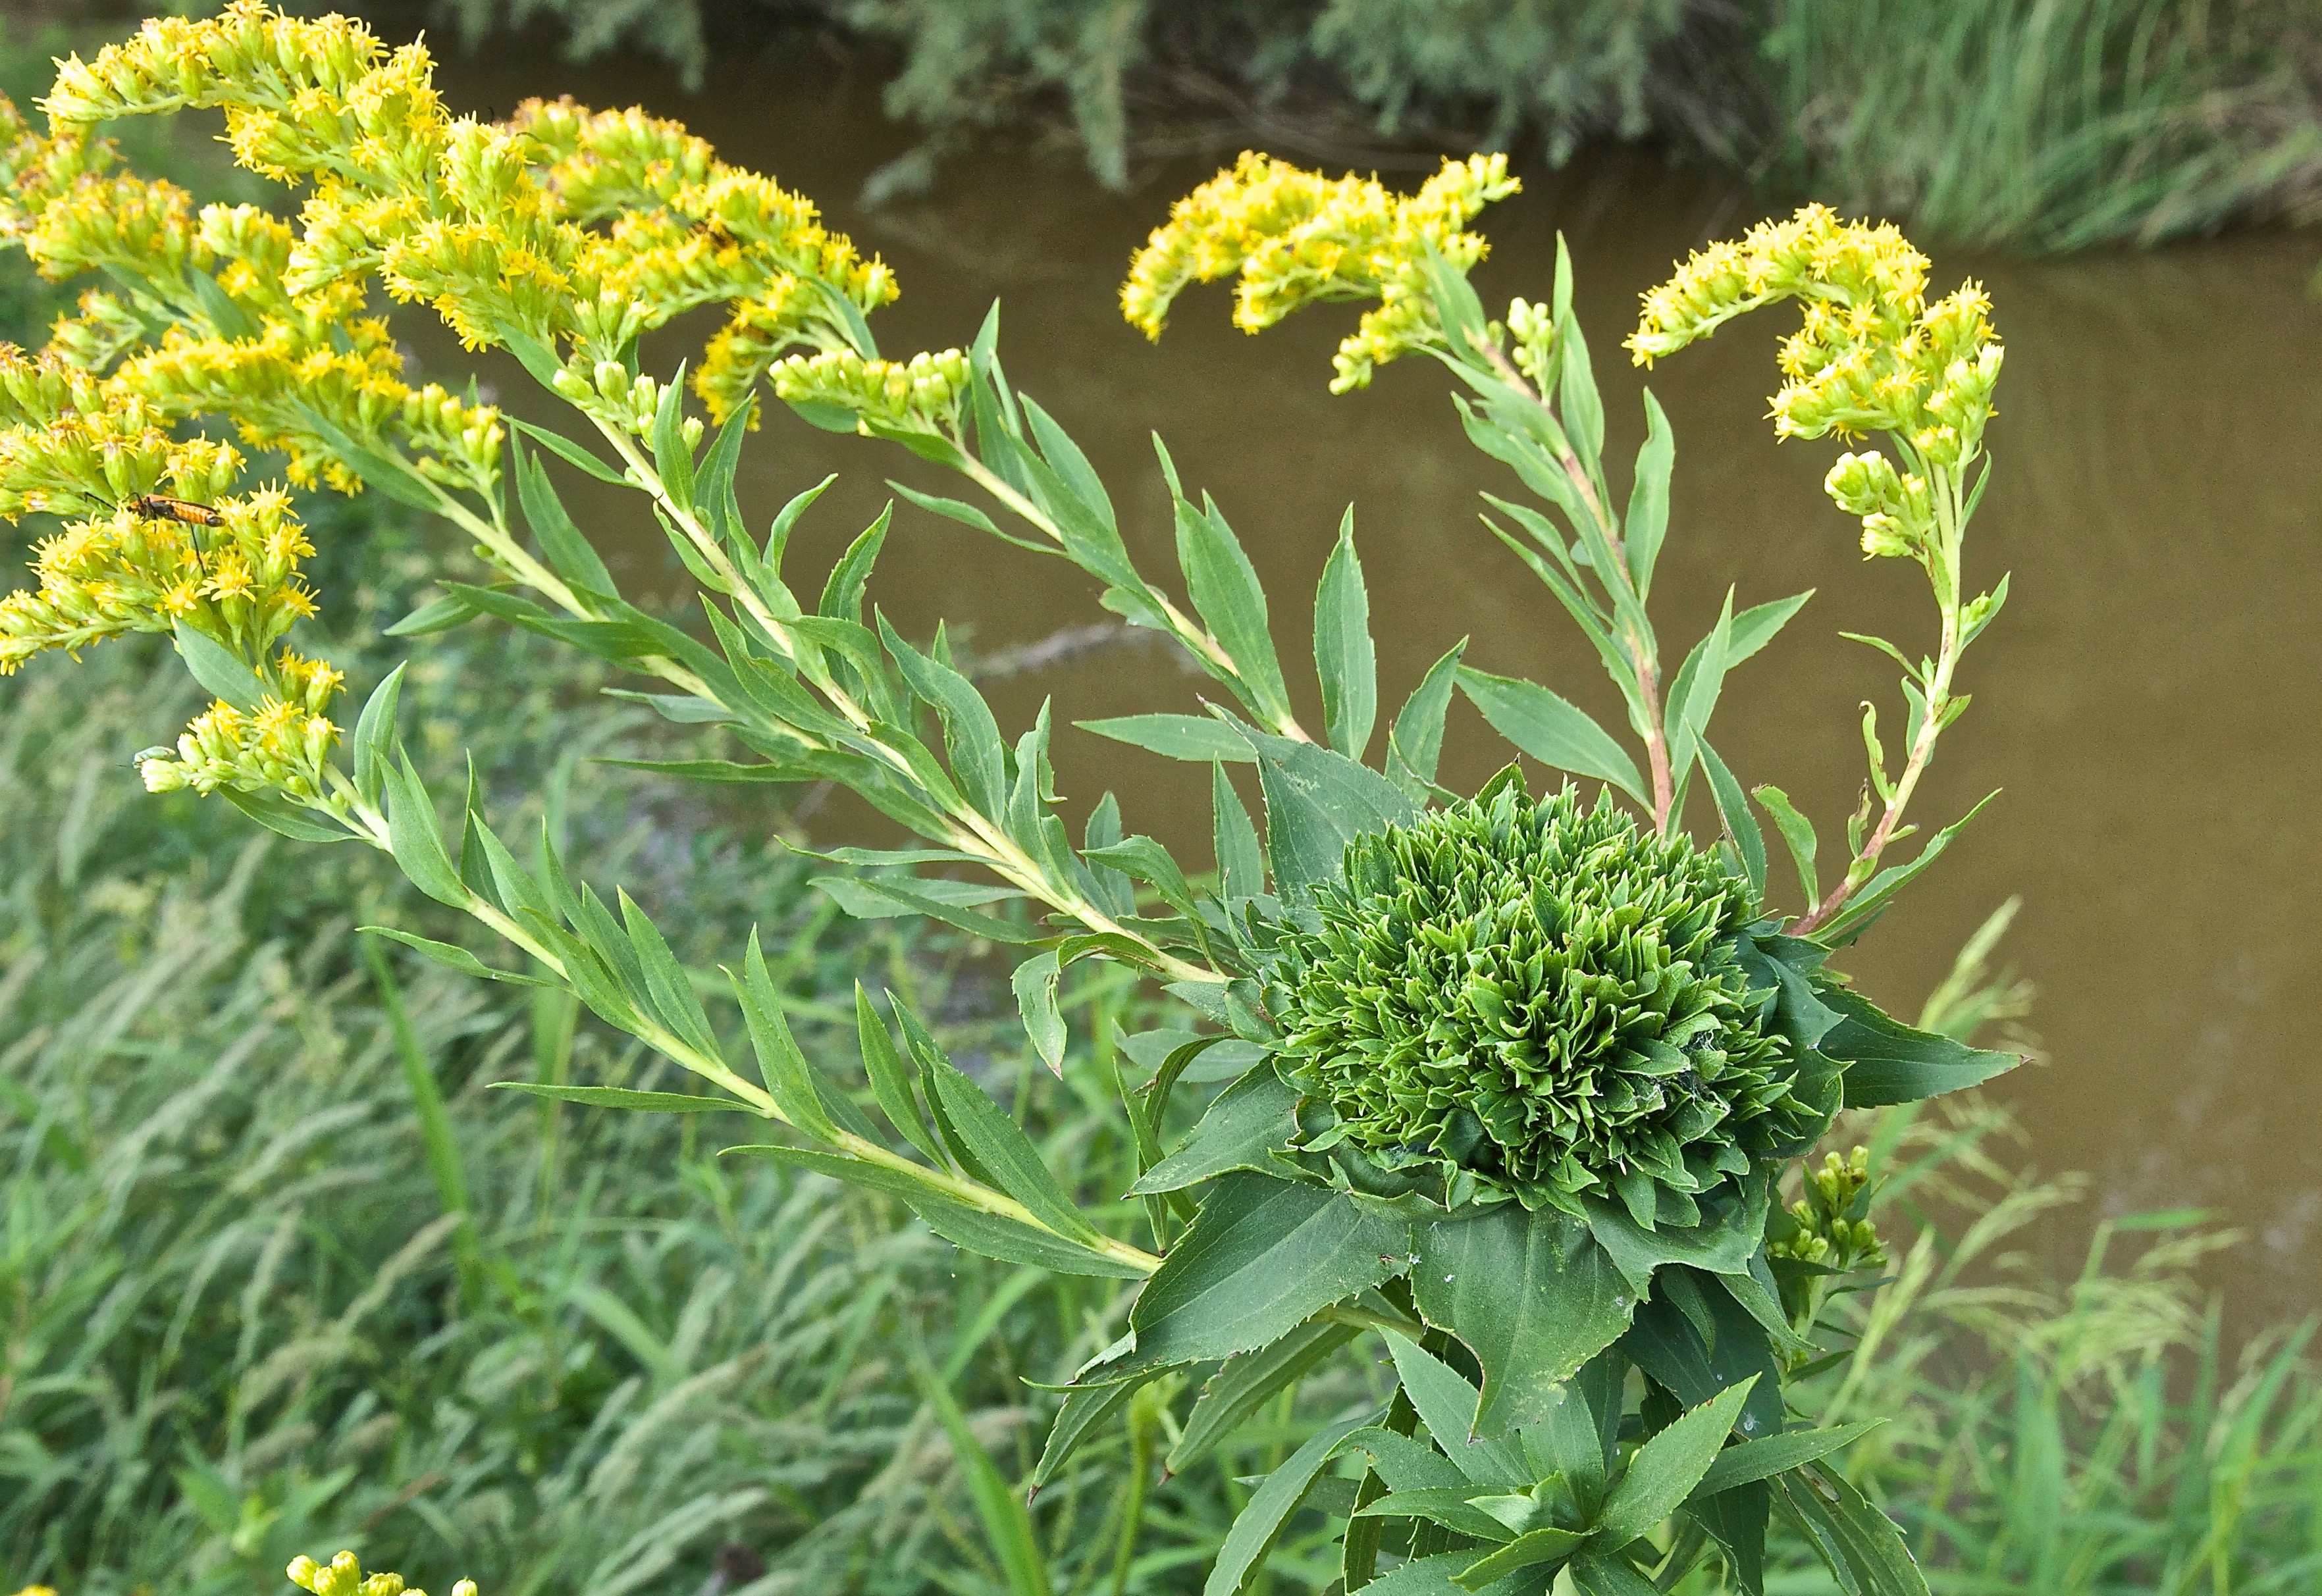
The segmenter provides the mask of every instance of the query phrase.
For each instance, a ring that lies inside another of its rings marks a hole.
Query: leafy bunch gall
[[[1337,1122],[1307,1140],[1312,1148],[1348,1142],[1390,1168],[1442,1163],[1456,1196],[1513,1195],[1526,1205],[1580,1212],[1583,1195],[1618,1196],[1641,1224],[1699,1222],[1696,1197],[1812,1141],[1824,1119],[1791,1092],[1799,1061],[1790,1039],[1768,1025],[1775,991],[1752,984],[1737,951],[1755,906],[1748,886],[1682,837],[1653,838],[1607,799],[1585,811],[1570,787],[1536,804],[1513,781],[1401,826],[1358,837],[1348,850],[1345,879],[1319,888],[1320,929],[1287,931],[1277,977],[1284,990],[1282,1072],[1328,1104]]]

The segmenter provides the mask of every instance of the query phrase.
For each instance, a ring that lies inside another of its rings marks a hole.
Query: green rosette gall
[[[1280,1072],[1326,1110],[1330,1122],[1303,1138],[1309,1152],[1348,1144],[1386,1169],[1440,1168],[1447,1207],[1504,1198],[1585,1216],[1586,1198],[1617,1198],[1641,1227],[1698,1225],[1702,1203],[1762,1164],[1799,1153],[1828,1126],[1829,1107],[1797,1090],[1803,1048],[1773,1020],[1780,989],[1754,978],[1742,953],[1758,907],[1749,885],[1682,836],[1654,837],[1606,798],[1586,808],[1571,786],[1537,803],[1510,779],[1467,800],[1350,843],[1342,878],[1317,889],[1318,925],[1284,931],[1277,967]]]

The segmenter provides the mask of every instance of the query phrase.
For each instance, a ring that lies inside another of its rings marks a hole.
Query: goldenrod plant
[[[383,933],[468,974],[562,990],[766,1123],[754,1154],[892,1193],[955,1245],[1019,1265],[1136,1283],[1124,1333],[1076,1373],[1029,1485],[1053,1478],[1085,1438],[1199,1387],[1164,1460],[1180,1470],[1359,1336],[1387,1356],[1392,1398],[1336,1417],[1257,1486],[1208,1573],[1204,1596],[1239,1596],[1302,1504],[1338,1515],[1345,1587],[1536,1596],[1562,1573],[1590,1596],[1668,1587],[1709,1561],[1755,1592],[1777,1514],[1858,1591],[1925,1590],[1897,1530],[1831,1460],[1865,1425],[1814,1429],[1785,1400],[1786,1382],[1847,1355],[1823,1295],[1879,1257],[1853,1165],[1827,1168],[1787,1211],[1776,1188],[1842,1109],[1909,1101],[1983,1081],[2016,1062],[1891,1019],[1830,968],[1961,824],[1888,863],[1940,734],[1965,707],[1955,670],[2006,591],[1969,597],[1963,555],[2000,354],[1977,288],[1924,303],[1925,261],[1896,234],[1812,209],[1704,253],[1650,296],[1631,351],[1648,361],[1778,298],[1805,303],[1776,413],[1786,434],[1885,434],[1831,473],[1869,552],[1919,564],[1939,611],[1936,653],[1903,665],[1906,754],[1892,769],[1866,716],[1870,780],[1841,872],[1824,884],[1815,826],[1772,785],[1755,789],[1797,866],[1802,901],[1778,907],[1749,795],[1708,738],[1726,679],[1798,612],[1805,595],[1724,611],[1672,671],[1647,612],[1668,524],[1673,442],[1656,404],[1623,507],[1603,461],[1604,416],[1562,253],[1547,298],[1488,319],[1466,276],[1486,246],[1468,223],[1515,184],[1496,159],[1454,162],[1412,196],[1248,157],[1184,202],[1131,268],[1123,309],[1150,334],[1190,283],[1237,274],[1252,330],[1316,299],[1376,300],[1338,361],[1341,390],[1397,357],[1432,355],[1456,377],[1467,433],[1540,502],[1491,498],[1491,524],[1582,628],[1622,692],[1637,752],[1550,689],[1440,658],[1385,728],[1351,516],[1321,576],[1312,649],[1323,721],[1299,721],[1263,589],[1232,527],[1156,451],[1176,529],[1176,594],[1131,559],[1107,490],[1061,424],[1004,376],[996,313],[965,348],[883,358],[868,322],[897,284],[798,197],[646,114],[533,102],[492,124],[447,113],[421,49],[239,0],[210,21],[168,20],[59,73],[43,135],[13,123],[2,231],[50,275],[105,274],[40,354],[6,356],[0,506],[62,523],[35,547],[37,586],[0,607],[1,664],[136,630],[167,634],[215,703],[141,762],[149,787],[213,792],[294,839],[362,842],[515,950],[502,965],[407,931]],[[920,838],[910,849],[833,848],[829,894],[852,913],[925,915],[1021,953],[1011,981],[1030,1049],[1054,1069],[1074,1045],[1058,990],[1074,965],[1108,964],[1164,990],[1183,1020],[1129,1040],[1118,1104],[1142,1152],[1132,1206],[1083,1208],[1030,1139],[900,996],[855,990],[864,1092],[808,1062],[754,936],[728,971],[754,1080],[643,905],[574,880],[554,845],[503,841],[471,783],[453,838],[397,728],[398,667],[345,725],[338,674],[288,642],[313,605],[291,489],[382,492],[452,523],[475,552],[397,636],[488,618],[553,637],[645,679],[644,701],[719,746],[663,769],[704,780],[836,782]],[[754,534],[734,486],[764,387],[814,424],[892,442],[958,473],[983,504],[898,488],[912,504],[1096,576],[1108,608],[1179,643],[1230,702],[1089,728],[1213,771],[1215,860],[1190,869],[1099,798],[1074,841],[1054,785],[1048,708],[1010,741],[938,632],[914,643],[865,602],[889,518],[859,535],[809,604],[783,570],[810,488]],[[97,130],[108,120],[217,107],[238,161],[296,192],[297,218],[211,205],[126,172]],[[701,589],[699,632],[632,606],[554,488],[551,462],[635,491]],[[471,348],[506,350],[575,416],[575,436],[511,420],[469,391],[411,386],[370,292],[428,306]],[[1513,763],[1473,795],[1437,780],[1453,693],[1565,785],[1536,798]],[[642,368],[640,335],[712,305],[727,315],[688,380]],[[702,1096],[547,1082],[526,1090],[599,1108],[697,1112]],[[1175,1147],[1172,1099],[1219,1087]],[[290,488],[252,485],[243,449],[278,458]],[[1718,832],[1687,831],[1697,773]],[[369,1592],[352,1560],[306,1575]],[[1229,774],[1253,770],[1262,826]]]

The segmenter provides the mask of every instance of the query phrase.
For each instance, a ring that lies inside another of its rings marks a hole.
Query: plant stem
[[[1668,831],[1675,802],[1674,778],[1660,698],[1657,651],[1634,617],[1641,615],[1643,599],[1637,592],[1628,569],[1620,523],[1610,515],[1591,478],[1565,441],[1559,422],[1555,447],[1556,459],[1614,555],[1614,570],[1596,572],[1599,579],[1614,597],[1620,645],[1629,660],[1637,686],[1650,780],[1653,820],[1656,831]],[[1470,341],[1502,381],[1530,400],[1554,422],[1554,408],[1492,339],[1476,334]]]

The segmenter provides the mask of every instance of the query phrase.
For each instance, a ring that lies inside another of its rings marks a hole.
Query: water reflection
[[[1953,816],[1995,787],[2002,798],[1847,963],[1884,1002],[1907,1011],[1989,908],[2022,892],[2012,957],[2041,991],[2034,1023],[2054,1062],[2007,1081],[2043,1166],[2089,1169],[2107,1208],[2216,1204],[2256,1236],[2233,1291],[2244,1312],[2302,1311],[2322,1263],[2322,1065],[2308,1041],[2322,953],[2307,880],[2322,858],[2316,780],[2322,775],[2322,311],[2303,292],[2317,248],[2312,236],[2251,238],[2142,257],[2033,265],[1939,256],[1935,285],[1985,276],[2010,357],[1989,445],[1998,466],[1970,559],[1979,583],[2013,570],[2015,599],[1963,673],[1975,701],[1923,790],[1921,819]],[[1391,367],[1367,395],[1328,396],[1329,354],[1353,309],[1311,311],[1255,341],[1230,330],[1223,288],[1191,293],[1157,348],[1121,324],[1111,296],[1130,250],[1207,162],[1155,171],[1128,197],[1095,192],[1073,161],[1012,151],[952,164],[936,196],[869,216],[848,203],[864,176],[902,145],[867,86],[776,61],[735,66],[698,99],[650,75],[506,58],[445,72],[453,104],[479,107],[555,91],[681,114],[730,158],[775,170],[899,268],[906,296],[877,323],[891,351],[963,342],[997,295],[1010,373],[1067,423],[1112,488],[1129,543],[1148,570],[1168,570],[1169,519],[1146,437],[1161,426],[1189,484],[1213,491],[1260,567],[1285,642],[1300,635],[1341,509],[1351,501],[1379,619],[1383,698],[1391,708],[1438,652],[1466,634],[1475,664],[1537,677],[1615,720],[1614,692],[1559,610],[1476,521],[1477,488],[1516,493],[1504,471],[1467,448],[1432,365]],[[1672,534],[1655,600],[1672,656],[1711,624],[1730,581],[1745,605],[1813,587],[1817,597],[1723,699],[1720,744],[1744,780],[1779,780],[1833,833],[1861,782],[1855,705],[1874,697],[1896,725],[1891,668],[1833,634],[1841,626],[1930,647],[1928,606],[1913,570],[1859,560],[1847,522],[1818,492],[1830,446],[1773,443],[1764,413],[1778,323],[1743,323],[1652,375],[1678,438]],[[1641,437],[1638,378],[1616,355],[1638,293],[1693,243],[1754,218],[1751,202],[1620,155],[1487,212],[1485,297],[1543,293],[1558,228],[1570,238],[1611,417],[1609,459]],[[873,596],[908,634],[947,615],[985,652],[1017,649],[1102,617],[1087,579],[904,506]],[[843,475],[793,545],[802,562],[827,561],[888,497],[884,476],[958,491],[887,447],[818,433],[777,414],[740,484],[754,516],[833,470]],[[1027,661],[992,686],[1003,722],[1024,723],[1052,693],[1065,719],[1191,707],[1202,685],[1155,648],[1097,648]],[[1135,826],[1205,856],[1205,776],[1070,732],[1056,749],[1062,789],[1083,805],[1116,789]],[[626,555],[625,579],[669,591],[678,576],[651,525],[618,496],[592,505]],[[1501,755],[1465,706],[1454,711],[1446,779],[1477,782]]]

